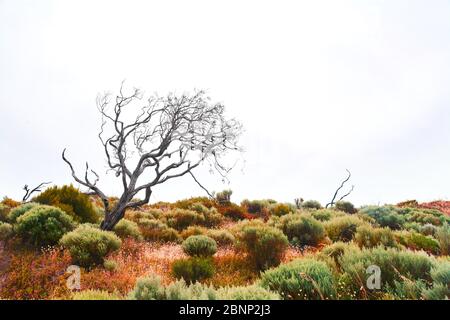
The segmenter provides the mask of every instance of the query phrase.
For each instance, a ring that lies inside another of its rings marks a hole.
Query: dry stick
[[[41,192],[40,188],[53,182],[51,182],[51,181],[49,182],[43,182],[33,189],[29,189],[28,185],[25,185],[23,189],[26,192],[22,200],[22,202],[26,202],[28,200],[32,193],[37,192]]]
[[[344,186],[346,182],[348,182],[351,177],[351,173],[347,168],[346,170],[348,173],[348,177],[343,181],[342,182],[340,186],[335,192],[335,193],[330,203],[329,202],[326,206],[327,209],[331,204],[332,207],[335,202],[335,200],[339,192]],[[349,195],[351,192],[350,190],[350,192]]]

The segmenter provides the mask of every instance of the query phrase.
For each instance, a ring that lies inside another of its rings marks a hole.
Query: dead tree
[[[22,202],[24,202],[28,201],[28,200],[32,194],[36,192],[40,192],[42,191],[41,188],[46,185],[51,184],[51,182],[43,182],[36,187],[32,189],[29,188],[28,185],[25,185],[23,188],[24,192],[25,190],[25,194],[23,197]]]
[[[339,192],[350,179],[351,177],[351,172],[347,169],[346,169],[348,176],[343,180],[341,184],[337,189],[334,194],[332,199],[331,202],[326,205],[326,208],[331,207],[337,202],[335,201],[337,197]],[[354,185],[352,185],[351,189],[338,200],[338,202],[341,201],[352,193],[354,189]]]
[[[192,171],[204,163],[210,165],[210,171],[218,172],[224,179],[233,166],[226,165],[224,157],[231,151],[241,151],[237,144],[243,127],[237,120],[225,118],[223,104],[212,103],[203,91],[180,95],[170,94],[164,97],[150,96],[143,105],[139,105],[143,99],[143,94],[138,88],[128,95],[123,94],[123,82],[119,94],[112,100],[109,94],[97,97],[97,106],[102,118],[102,122],[98,136],[107,160],[108,169],[114,172],[120,178],[123,189],[122,194],[116,204],[112,206],[106,194],[97,186],[99,175],[86,164],[84,178],[79,178],[76,174],[73,166],[63,151],[62,158],[69,165],[74,179],[100,197],[104,205],[105,215],[101,225],[102,230],[111,230],[123,217],[127,209],[141,206],[148,203],[154,187],[171,179],[190,174],[196,183],[210,194],[200,183]],[[143,200],[134,200],[141,191],[144,195]]]

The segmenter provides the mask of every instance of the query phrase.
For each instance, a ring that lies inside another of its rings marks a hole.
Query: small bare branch
[[[332,199],[326,206],[326,208],[331,207],[335,204],[336,197],[337,197],[339,192],[350,179],[351,177],[351,173],[347,168],[346,170],[348,174],[348,175],[342,182],[340,186],[336,190]],[[353,191],[354,187],[353,185],[349,193],[343,196],[339,201],[346,197],[347,196]]]
[[[40,192],[42,191],[41,188],[46,185],[51,184],[51,182],[43,182],[36,187],[32,189],[29,188],[28,185],[25,185],[23,189],[25,191],[25,195],[23,197],[22,202],[24,202],[28,201],[28,200],[32,194],[36,192]]]

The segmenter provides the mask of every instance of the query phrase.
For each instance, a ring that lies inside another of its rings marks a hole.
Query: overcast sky
[[[60,158],[61,150],[67,146],[69,155],[79,171],[87,160],[97,171],[105,173],[106,165],[97,134],[100,122],[95,103],[97,94],[106,91],[116,92],[124,78],[129,86],[140,87],[148,93],[206,89],[213,100],[225,104],[228,114],[239,119],[246,129],[240,142],[246,150],[239,165],[230,176],[231,183],[225,186],[217,176],[210,176],[206,168],[198,171],[198,177],[211,190],[230,188],[234,191],[233,200],[271,198],[281,201],[293,201],[295,196],[327,202],[349,168],[352,172],[355,190],[349,199],[358,205],[396,202],[408,199],[429,200],[450,198],[450,1],[335,1],[230,1],[91,1],[0,0],[0,196],[21,197],[24,183],[34,185],[48,179],[59,185],[72,183],[69,169]],[[185,177],[153,190],[152,201],[179,199],[204,193],[190,178]],[[119,193],[122,184],[113,177],[103,175],[99,185],[110,195]]]

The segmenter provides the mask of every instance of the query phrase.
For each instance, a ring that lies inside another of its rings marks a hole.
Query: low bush
[[[357,210],[351,202],[345,201],[339,201],[335,203],[335,209],[342,211],[349,214],[353,214],[357,212]]]
[[[7,217],[11,209],[11,208],[1,203],[0,204],[0,222],[6,222],[8,221]]]
[[[250,200],[246,199],[241,202],[241,206],[244,207],[249,214],[260,216],[264,214],[265,214],[266,211],[270,204],[267,200]]]
[[[337,215],[337,211],[336,210],[328,209],[317,209],[319,210],[314,210],[310,211],[311,216],[317,220],[322,221],[327,221],[336,216]]]
[[[164,223],[158,220],[154,219],[141,218],[138,223],[141,233],[145,240],[151,241],[172,242],[181,242],[181,237],[176,229],[170,228]]]
[[[84,291],[75,292],[72,297],[72,300],[120,300],[120,298],[118,295],[110,293],[106,291],[102,290],[82,290]]]
[[[432,287],[428,289],[424,289],[422,293],[425,299],[432,300],[446,300],[450,299],[450,261],[442,261],[437,264],[430,272],[433,282]]]
[[[71,217],[58,208],[49,206],[41,205],[43,206],[35,206],[24,214],[17,218],[16,228],[15,229],[18,235],[27,243],[37,246],[45,246],[57,244],[63,235],[75,228],[75,223]]]
[[[220,300],[280,300],[281,296],[277,293],[266,289],[260,286],[256,285],[252,285],[248,286],[228,287],[219,288],[217,291],[217,298]]]
[[[290,242],[294,245],[303,246],[316,246],[322,241],[323,241],[326,235],[325,230],[321,223],[312,217],[308,215],[302,214],[290,214],[282,217],[279,221],[280,227],[283,232],[288,238]]]
[[[7,220],[12,223],[16,223],[17,218],[23,215],[30,210],[35,207],[39,205],[38,203],[29,202],[29,203],[24,204],[14,208],[10,211],[7,217]]]
[[[10,239],[13,235],[14,234],[12,225],[8,223],[4,222],[0,222],[0,241],[6,241]]]
[[[74,263],[84,267],[89,267],[94,265],[103,264],[105,257],[110,253],[120,248],[122,241],[113,232],[105,231],[86,225],[80,225],[77,229],[64,235],[60,241],[60,244],[69,251]]]
[[[89,196],[81,192],[72,185],[68,186],[65,186],[59,187],[55,186],[47,189],[34,198],[33,201],[41,204],[54,206],[59,208],[71,216],[76,221],[82,223],[95,223],[100,219],[97,211],[91,202]]]
[[[103,264],[103,267],[107,270],[111,272],[113,272],[117,271],[118,267],[118,263],[116,261],[112,260],[105,260]]]
[[[246,218],[246,213],[244,209],[240,206],[236,204],[232,203],[225,205],[219,207],[218,209],[220,213],[224,216],[236,221],[237,220],[241,220]]]
[[[405,231],[396,233],[401,244],[413,250],[422,250],[434,254],[439,254],[440,249],[439,242],[431,236],[426,236],[422,234],[412,231]]]
[[[426,224],[421,226],[420,226],[418,231],[424,235],[429,236],[434,236],[436,233],[438,229],[439,228],[431,224]]]
[[[376,265],[380,268],[382,276],[382,281],[381,291],[385,293],[387,288],[395,286],[395,281],[401,282],[408,278],[411,281],[422,280],[429,282],[431,279],[430,271],[435,265],[435,259],[422,252],[414,252],[405,250],[401,251],[393,248],[386,248],[379,247],[370,249],[364,249],[357,251],[350,251],[346,252],[339,258],[339,262],[342,272],[346,274],[349,279],[348,284],[352,291],[356,292],[359,298],[372,298],[374,295],[371,291],[366,289],[367,268],[372,265]]]
[[[435,236],[439,243],[440,251],[441,255],[450,255],[450,225],[446,223],[445,224],[437,229]]]
[[[336,293],[333,274],[329,267],[323,262],[312,259],[298,259],[286,264],[281,265],[278,267],[264,272],[261,276],[261,286],[278,293],[285,299],[294,300],[316,300],[333,299]]]
[[[386,206],[382,207],[374,206],[369,206],[361,209],[360,212],[371,217],[376,220],[379,225],[383,227],[388,227],[394,230],[398,230],[401,229],[406,220],[404,216],[400,214],[398,209],[392,206]]]
[[[128,298],[132,300],[216,300],[216,292],[214,288],[200,283],[188,284],[183,280],[179,280],[172,283],[167,286],[164,286],[160,277],[154,275],[149,277],[139,278],[136,282],[134,289],[129,293]]]
[[[222,246],[233,245],[235,241],[235,236],[234,238],[233,234],[226,230],[220,229],[211,229],[207,231],[206,235],[210,237],[216,241],[217,245]]]
[[[143,237],[139,229],[139,227],[137,223],[133,221],[125,219],[121,219],[115,226],[113,230],[119,237],[123,239],[128,238],[132,238],[139,241],[143,239]]]
[[[189,227],[181,232],[181,237],[184,239],[186,239],[191,236],[198,235],[203,235],[207,234],[208,231],[209,230],[204,227],[198,226],[189,226]]]
[[[294,208],[288,204],[281,203],[277,203],[269,206],[269,211],[271,215],[279,216],[283,216],[289,214],[289,213],[293,213],[296,211],[295,208]]]
[[[189,283],[193,283],[197,281],[201,281],[208,278],[212,277],[214,273],[214,266],[210,258],[194,257],[189,258],[177,260],[172,264],[172,273],[175,278],[179,279],[183,279]]]
[[[205,222],[205,218],[202,214],[192,210],[182,209],[175,209],[166,213],[165,216],[167,220],[167,224],[168,226],[181,231],[192,225],[201,225]]]
[[[214,239],[204,235],[197,235],[195,236],[191,236],[186,239],[182,244],[183,251],[187,254],[191,256],[202,257],[206,257],[211,256],[215,254],[217,250],[217,245]]]
[[[264,223],[257,221],[246,221],[240,223],[236,228],[237,247],[242,249],[248,253],[249,257],[253,262],[258,270],[264,270],[279,264],[288,246],[288,239],[279,229],[265,225]]]
[[[224,190],[221,192],[216,193],[215,198],[218,203],[222,205],[231,203],[231,200],[232,190]]]
[[[326,230],[329,237],[332,241],[344,241],[344,242],[352,240],[353,237],[356,232],[356,229],[360,226],[366,223],[361,219],[356,216],[352,215],[353,216],[347,216],[337,217],[329,221],[324,224]]]
[[[309,201],[304,201],[301,206],[302,208],[307,209],[317,209],[317,210],[322,208],[322,206],[319,201],[313,200],[307,200]]]
[[[394,234],[392,230],[388,228],[375,228],[368,225],[362,225],[357,228],[354,241],[361,247],[371,248],[376,247],[380,245],[387,247],[397,247],[398,245]]]

